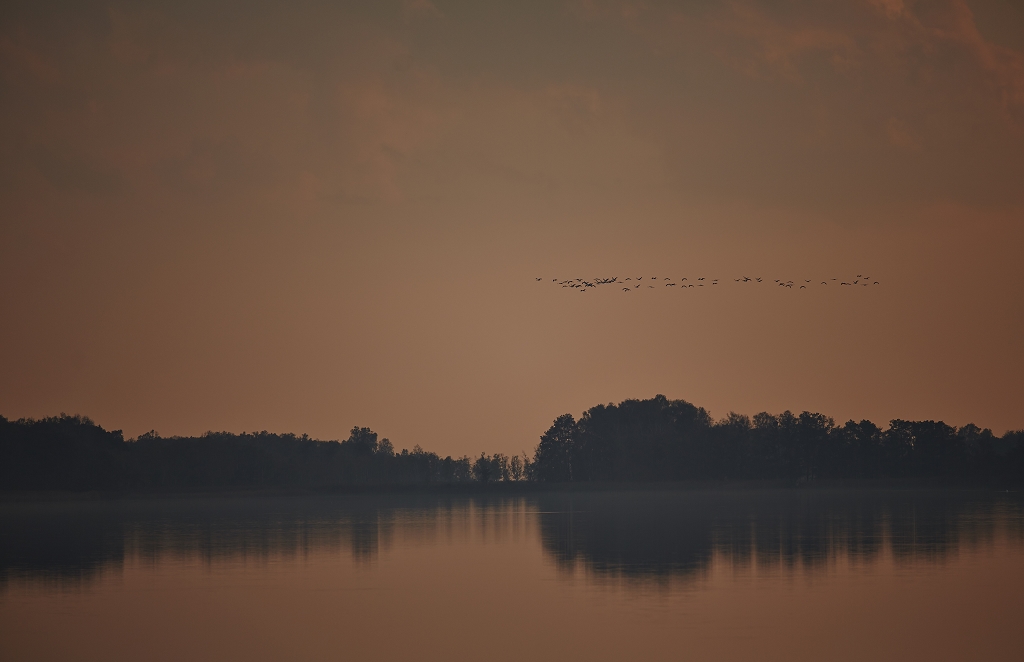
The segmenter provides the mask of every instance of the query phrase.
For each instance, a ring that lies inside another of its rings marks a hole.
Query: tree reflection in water
[[[0,505],[0,591],[11,580],[74,586],[123,567],[127,558],[155,564],[167,558],[198,559],[209,564],[230,561],[265,562],[272,558],[295,558],[317,551],[348,553],[357,564],[373,563],[397,536],[411,546],[437,545],[460,539],[489,544],[520,536],[538,538],[544,551],[562,571],[584,570],[594,576],[632,580],[697,577],[717,557],[734,565],[814,571],[842,557],[856,563],[871,563],[887,552],[896,561],[938,561],[966,546],[985,546],[1001,533],[1022,539],[1022,503],[1016,496],[973,492],[771,490],[767,491],[603,491],[541,494],[522,497],[375,495],[336,497],[227,498],[8,504]]]
[[[963,547],[990,545],[999,531],[1018,539],[1023,535],[1021,501],[1007,496],[978,493],[904,491],[827,491],[779,490],[759,492],[726,491],[606,492],[554,495],[538,499],[538,520],[543,547],[563,570],[572,571],[579,567],[599,577],[634,579],[697,576],[718,556],[735,566],[813,570],[840,559],[869,565],[888,551],[895,561],[940,561]]]

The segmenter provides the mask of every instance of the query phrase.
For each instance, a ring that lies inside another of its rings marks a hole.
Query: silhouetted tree
[[[558,482],[573,480],[572,461],[575,449],[577,430],[575,419],[569,414],[565,414],[556,418],[550,429],[542,435],[535,453],[534,466],[534,476],[537,480]]]
[[[513,481],[522,481],[525,477],[525,473],[522,459],[518,456],[512,456],[509,461],[509,479]]]
[[[824,478],[920,478],[952,479],[985,477],[1016,481],[1024,478],[1024,433],[1008,433],[998,440],[991,432],[971,425],[956,429],[940,422],[893,420],[885,432],[869,421],[849,422],[839,428],[828,416],[812,412],[772,414],[761,412],[751,419],[734,413],[715,423],[705,410],[683,401],[672,401],[660,395],[648,400],[630,400],[591,408],[577,421],[569,414],[558,417],[541,438],[534,455],[530,478],[543,481],[639,481],[691,479],[773,479],[794,483]]]
[[[353,427],[350,434],[349,438],[342,443],[347,445],[359,454],[368,454],[376,452],[378,447],[378,435],[365,427]]]
[[[108,432],[86,417],[63,414],[39,420],[23,419],[12,421],[0,416],[0,490],[86,490],[115,489],[125,486],[127,477],[123,435],[120,430]]]
[[[395,453],[391,442],[365,427],[354,427],[345,441],[323,441],[293,434],[209,432],[198,437],[162,437],[154,430],[126,442],[120,431],[108,432],[85,417],[63,415],[42,420],[0,418],[0,490],[180,490],[288,487],[331,488],[343,486],[518,481],[643,481],[767,479],[796,483],[826,478],[901,478],[945,480],[994,480],[1017,483],[1024,479],[1024,431],[1009,431],[1000,438],[972,424],[957,429],[942,422],[892,420],[885,431],[867,420],[836,426],[831,418],[813,412],[771,414],[763,412],[750,418],[733,412],[715,423],[705,409],[660,395],[647,400],[631,400],[591,408],[577,420],[568,414],[559,416],[541,437],[532,458],[481,454],[477,459],[442,457],[418,447]]]
[[[476,459],[472,468],[475,479],[483,483],[487,483],[494,477],[492,460],[483,453],[481,453],[480,457]]]

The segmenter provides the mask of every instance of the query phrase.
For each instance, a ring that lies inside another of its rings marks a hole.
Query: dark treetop
[[[632,400],[590,408],[578,421],[568,414],[559,417],[541,438],[531,469],[536,479],[550,481],[775,480],[798,482],[819,479],[931,478],[949,480],[978,479],[1016,480],[1024,474],[1024,431],[1009,432],[999,437],[972,424],[957,429],[942,422],[893,420],[885,430],[866,420],[838,425],[831,418],[815,413],[756,414],[753,418],[732,413],[716,423],[705,410],[682,400],[670,400],[660,395],[648,400]]]
[[[365,485],[412,485],[531,480],[545,482],[635,482],[701,480],[766,480],[790,483],[838,479],[929,479],[941,482],[983,481],[1016,484],[1024,477],[1024,431],[1007,432],[1001,438],[972,424],[957,429],[941,422],[892,420],[884,430],[867,420],[836,425],[832,419],[817,413],[743,416],[732,413],[715,422],[705,409],[660,395],[648,400],[632,400],[593,407],[578,420],[568,414],[558,417],[541,438],[532,458],[482,454],[476,459],[443,457],[418,448],[395,453],[390,442],[368,429],[356,427],[345,441],[324,441],[288,434],[211,432],[198,437],[161,437],[154,431],[126,441],[120,431],[107,431],[84,417],[63,415],[39,420],[8,420],[0,415],[0,491],[87,490],[325,489]]]

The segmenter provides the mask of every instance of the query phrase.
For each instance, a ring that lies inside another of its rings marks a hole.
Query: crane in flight
[[[604,285],[615,284],[621,286],[623,293],[641,288],[644,277],[628,277],[621,279],[615,275],[609,277],[557,279],[552,277],[551,282],[563,288],[575,289],[580,292],[598,288]],[[708,284],[715,286],[721,284],[726,285],[730,282],[742,284],[753,282],[761,283],[765,278],[742,276],[723,280],[716,278],[697,277],[694,283],[687,283],[689,277],[680,277],[678,284],[670,277],[659,278],[647,277],[649,281],[663,280],[665,288],[678,286],[682,290],[697,287],[703,287]],[[820,285],[826,286],[833,282],[846,286],[859,286],[880,285],[880,280],[871,281],[869,276],[859,274],[855,279],[841,280],[835,277],[829,277],[820,281]],[[788,289],[809,289],[814,280],[804,278],[799,281],[778,279],[773,280],[778,286]],[[534,277],[535,283],[547,280],[543,277]],[[652,282],[646,289],[657,289]]]

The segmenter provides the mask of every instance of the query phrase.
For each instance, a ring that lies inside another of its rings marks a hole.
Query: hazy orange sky
[[[0,20],[0,413],[10,418],[80,412],[131,437],[152,428],[165,435],[264,429],[343,439],[352,425],[369,426],[401,448],[418,444],[444,454],[530,450],[554,417],[602,403],[663,394],[725,413],[816,409],[838,419],[929,418],[1002,430],[1024,428],[1024,5],[1017,1],[687,2],[190,2],[5,2]],[[550,278],[614,276],[721,277],[724,288],[684,294],[665,290],[632,296],[610,288],[581,296],[551,285]],[[882,282],[878,288],[759,289],[729,284],[736,276],[818,280],[862,273]]]

